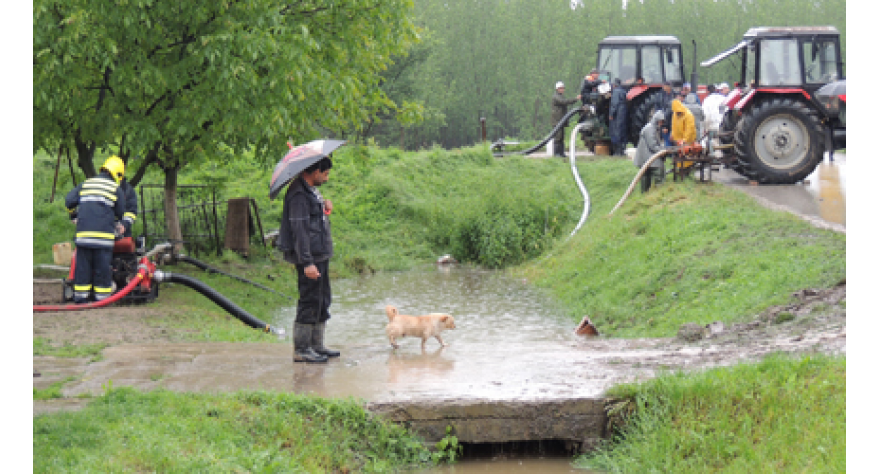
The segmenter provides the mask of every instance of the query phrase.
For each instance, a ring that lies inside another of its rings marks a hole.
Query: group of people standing
[[[610,102],[602,103],[604,99],[600,99],[597,112],[602,122],[607,118],[612,146],[612,155],[624,155],[628,129],[627,100],[627,94],[630,88],[644,83],[644,78],[639,78],[627,84],[621,83],[620,79],[615,79],[610,87],[611,93]],[[599,92],[602,85],[608,82],[599,78],[599,70],[593,69],[583,80],[580,87],[579,95],[572,99],[564,98],[565,87],[563,82],[557,82],[552,102],[552,122],[555,127],[563,118],[567,111],[567,107],[579,100],[586,106],[591,98],[591,94]],[[565,157],[564,127],[560,127],[554,136],[553,147],[553,155],[559,157]],[[607,104],[607,116],[605,110]]]
[[[684,83],[679,93],[674,95],[670,84],[666,83],[657,98],[654,115],[641,131],[634,163],[638,168],[643,167],[652,156],[668,147],[688,145],[702,139],[709,132],[718,132],[724,115],[726,98],[730,87],[725,83],[708,86],[709,95],[701,102],[697,94],[692,91],[689,83]],[[662,157],[653,161],[642,177],[641,185],[642,193],[651,188],[652,181],[658,185],[663,182],[666,174],[665,161]]]

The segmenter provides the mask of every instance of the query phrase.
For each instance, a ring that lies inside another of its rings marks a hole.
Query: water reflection
[[[820,216],[824,221],[840,224],[846,226],[846,207],[845,203],[846,181],[846,163],[845,158],[838,154],[833,161],[827,161],[820,164],[811,176],[807,178],[809,182],[809,191],[816,201]]]
[[[390,347],[384,328],[388,322],[384,307],[388,305],[396,306],[401,314],[416,315],[431,313],[447,313],[455,318],[457,329],[443,331],[443,340],[452,345],[561,341],[570,340],[573,323],[562,316],[559,309],[550,298],[527,284],[498,272],[455,266],[431,266],[407,272],[386,272],[333,281],[333,303],[331,307],[332,318],[327,325],[327,344]],[[296,306],[280,310],[273,322],[285,328],[292,328]],[[399,341],[402,351],[409,353],[418,352],[421,341],[416,338],[404,338]],[[441,346],[435,339],[430,339],[425,346],[429,352]]]

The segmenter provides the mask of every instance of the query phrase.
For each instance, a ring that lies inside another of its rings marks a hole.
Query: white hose
[[[633,190],[636,184],[646,171],[653,162],[658,158],[666,155],[670,151],[665,149],[664,149],[649,158],[639,171],[629,187],[620,200],[615,206],[609,213],[609,215],[613,214],[625,201],[629,196]]]
[[[580,228],[588,216],[590,209],[590,196],[581,180],[575,164],[575,149],[577,132],[584,126],[588,124],[585,123],[578,123],[572,131],[570,142],[570,162],[573,175],[578,186],[584,198],[584,209],[579,222],[569,237],[573,236]]]

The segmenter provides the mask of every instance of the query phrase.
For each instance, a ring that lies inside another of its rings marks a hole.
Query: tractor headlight
[[[835,96],[817,96],[818,101],[820,102],[825,109],[827,114],[832,118],[836,118],[838,116],[840,108],[840,100],[838,96],[834,95]]]

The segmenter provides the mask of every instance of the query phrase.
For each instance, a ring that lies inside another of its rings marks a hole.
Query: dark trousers
[[[665,179],[665,168],[657,168],[649,167],[642,176],[641,181],[641,192],[644,193],[648,191],[651,187],[652,179],[658,185],[662,183]]]
[[[553,139],[553,154],[559,156],[564,155],[565,151],[564,138],[565,128],[559,130]]]
[[[74,303],[88,302],[90,291],[94,291],[96,301],[110,296],[112,289],[112,273],[111,268],[112,248],[90,248],[77,246],[76,251],[76,258],[74,276]]]
[[[298,280],[299,299],[297,303],[297,309],[295,323],[306,324],[323,323],[330,318],[329,308],[331,304],[331,290],[329,274],[329,260],[314,263],[321,276],[314,281],[305,276],[305,266],[296,264]]]

